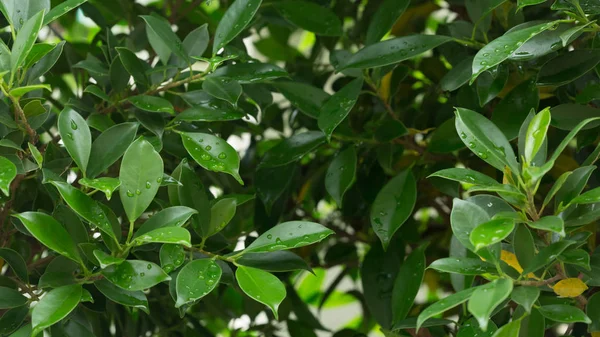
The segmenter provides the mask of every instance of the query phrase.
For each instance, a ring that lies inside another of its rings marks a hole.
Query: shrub
[[[331,1],[319,0],[163,0],[134,2],[129,0],[2,0],[0,127],[0,336],[253,336],[409,336],[600,336],[599,253],[596,242],[600,195],[594,164],[599,157],[600,47],[600,4],[590,0],[450,0],[446,1],[406,0]],[[342,310],[334,321],[320,314],[331,309]]]

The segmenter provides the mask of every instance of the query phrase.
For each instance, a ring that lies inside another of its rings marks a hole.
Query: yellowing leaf
[[[591,336],[594,337],[600,337],[600,332],[591,332]]]
[[[582,294],[586,290],[588,289],[587,285],[578,278],[569,278],[560,281],[554,285],[553,289],[555,293],[561,297],[576,297]]]
[[[519,263],[519,262],[515,254],[511,252],[502,249],[501,254],[501,260],[508,264],[510,266],[518,272],[521,273],[523,272],[523,269]],[[537,277],[532,273],[530,273],[526,276],[529,278],[537,279]]]

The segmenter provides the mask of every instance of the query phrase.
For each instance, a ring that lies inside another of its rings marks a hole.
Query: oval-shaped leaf
[[[148,314],[149,312],[148,302],[145,294],[141,291],[127,291],[116,286],[110,282],[104,279],[94,282],[95,287],[105,296],[112,301],[122,305],[140,309]]]
[[[171,279],[159,266],[151,262],[139,260],[127,260],[118,265],[112,265],[103,270],[102,273],[109,281],[121,288],[130,291],[143,290],[152,287],[157,284]]]
[[[183,245],[187,247],[191,247],[191,236],[188,230],[184,228],[180,227],[165,227],[161,228],[158,228],[143,234],[137,237],[133,242],[138,245],[142,245],[146,243],[167,243]]]
[[[525,142],[524,147],[524,153],[525,161],[529,164],[532,162],[541,148],[546,138],[546,134],[551,121],[550,113],[550,109],[546,108],[533,117],[527,129]]]
[[[297,270],[306,270],[312,272],[312,270],[308,265],[306,261],[299,256],[289,251],[273,251],[271,252],[266,252],[246,253],[236,259],[236,263],[246,266],[260,269],[272,272],[281,272]]]
[[[10,186],[17,174],[17,168],[13,162],[4,157],[0,156],[0,189],[6,196],[10,196]]]
[[[489,273],[493,273],[497,271],[494,265],[476,258],[458,257],[451,257],[439,259],[431,263],[428,268],[431,268],[441,272],[454,273],[465,275],[479,275]]]
[[[160,228],[169,227],[180,227],[184,225],[192,215],[196,214],[198,212],[191,208],[184,206],[174,206],[172,207],[166,208],[157,213],[144,222],[137,230],[133,236],[134,239],[139,236]]]
[[[411,215],[416,202],[417,193],[416,182],[415,178],[410,170],[405,170],[390,180],[379,192],[371,208],[370,214],[371,224],[376,234],[382,242],[384,248],[386,250],[394,234]]]
[[[284,284],[275,276],[259,269],[242,266],[239,266],[236,271],[236,278],[241,289],[249,296],[255,300],[268,306],[273,312],[277,320],[278,318],[278,310],[279,306],[286,296],[286,290]]]
[[[325,136],[322,132],[314,131],[309,131],[294,135],[291,137],[284,140],[266,152],[260,164],[260,168],[267,168],[271,167],[282,166],[300,159],[306,154],[311,152],[319,146],[325,141]]]
[[[480,249],[502,241],[515,229],[515,220],[503,218],[493,219],[477,226],[470,234],[470,240],[476,251]]]
[[[101,191],[105,194],[107,199],[110,200],[114,191],[119,187],[121,183],[119,179],[115,178],[105,177],[99,178],[92,178],[94,179],[83,178],[78,181],[80,185],[97,190]]]
[[[175,306],[180,307],[185,304],[199,300],[215,289],[221,279],[222,271],[218,264],[213,259],[202,259],[198,260],[194,260],[183,267],[179,273],[176,280],[176,288],[177,300]]]
[[[161,266],[165,272],[169,273],[181,266],[185,260],[185,252],[183,246],[174,244],[163,244],[160,250],[159,255]]]
[[[378,6],[377,10],[371,19],[367,31],[365,43],[370,44],[380,41],[383,36],[391,29],[394,24],[410,4],[410,0],[385,0]]]
[[[414,300],[421,286],[425,270],[425,250],[428,244],[424,244],[413,251],[406,259],[401,266],[396,277],[392,293],[392,320],[394,324],[406,318],[414,304]]]
[[[215,234],[222,230],[231,220],[234,216],[236,212],[237,200],[233,198],[224,198],[215,202],[211,209],[210,223],[206,231],[203,230],[203,236],[207,237]]]
[[[202,85],[202,89],[209,94],[219,99],[224,100],[234,105],[236,104],[242,93],[242,86],[236,81],[232,80],[228,78],[218,77],[209,77],[204,81]]]
[[[258,10],[263,0],[235,0],[227,10],[221,20],[220,20],[216,30],[213,45],[213,55],[217,54],[218,51],[236,37],[250,22]]]
[[[58,120],[58,129],[65,147],[73,159],[80,169],[85,174],[89,159],[92,145],[90,129],[83,117],[73,110],[69,108],[65,108],[60,114]]]
[[[64,318],[79,304],[82,294],[82,287],[78,284],[60,287],[52,290],[45,295],[35,306],[32,311],[32,336],[35,336],[43,330],[58,322]]]
[[[531,309],[534,304],[538,298],[540,294],[539,288],[531,286],[523,286],[513,289],[511,295],[511,300],[520,305],[529,313],[531,313]]]
[[[137,108],[145,111],[154,112],[161,112],[165,113],[174,114],[174,109],[172,104],[167,100],[163,98],[154,96],[143,95],[139,95],[128,98],[128,101],[133,104]]]
[[[332,161],[328,167],[325,179],[325,187],[328,193],[333,197],[339,208],[342,208],[342,204],[344,195],[354,183],[356,179],[357,157],[355,147],[351,146],[340,152]]]
[[[513,287],[513,281],[506,278],[501,278],[494,281],[476,288],[469,300],[467,307],[469,311],[477,320],[480,326],[481,330],[486,331],[487,329],[489,320],[493,311],[499,305],[511,294]]]
[[[300,82],[276,82],[272,84],[282,95],[289,100],[292,105],[296,107],[305,114],[313,118],[318,118],[321,112],[321,108],[326,101],[330,96],[323,90],[314,86]]]
[[[207,76],[207,78],[214,77],[225,77],[237,81],[241,84],[248,84],[272,80],[277,78],[290,76],[285,70],[275,65],[255,62],[253,63],[238,63],[221,67],[220,67],[215,71]]]
[[[424,322],[428,320],[428,319],[446,311],[459,305],[467,301],[475,291],[478,287],[474,287],[472,288],[468,288],[451,295],[431,305],[421,312],[418,317],[417,322],[417,330],[422,326]]]
[[[487,175],[474,170],[459,168],[451,168],[438,171],[430,175],[430,177],[439,177],[447,179],[464,183],[477,185],[488,186],[496,186],[501,184],[495,180]]]
[[[335,232],[317,223],[305,221],[289,221],[277,225],[261,235],[244,250],[244,252],[262,252],[292,249],[312,244],[322,240]]]
[[[143,139],[139,139],[131,144],[125,153],[122,160],[120,169],[119,178],[121,185],[119,193],[125,212],[130,222],[134,221],[143,213],[153,200],[160,186],[164,172],[163,162],[162,158],[159,154],[149,142]]]
[[[527,274],[531,272],[535,272],[540,269],[544,267],[555,260],[564,250],[575,243],[574,241],[564,240],[554,243],[540,250],[538,254],[533,258],[528,267],[524,268],[523,274]]]
[[[596,50],[573,50],[575,51],[560,55],[544,64],[538,73],[537,84],[540,85],[546,85],[559,86],[567,84],[579,78],[595,68],[595,67],[600,61],[600,51]]]
[[[12,308],[19,307],[27,303],[27,298],[20,293],[16,290],[11,288],[0,286],[0,309],[8,309]]]
[[[39,32],[42,26],[44,16],[44,12],[43,10],[29,18],[24,24],[21,22],[12,23],[22,25],[21,29],[17,32],[16,38],[12,47],[11,56],[11,76],[17,76],[16,71],[25,61],[37,38]],[[21,4],[14,4],[17,6],[21,6]]]
[[[8,248],[0,248],[0,259],[4,260],[13,270],[15,274],[23,281],[27,282],[29,281],[28,274],[27,266],[23,258],[20,254],[13,250]]]
[[[239,156],[235,149],[229,145],[226,141],[218,137],[204,133],[181,133],[184,146],[190,155],[199,165],[208,170],[219,172],[223,172],[229,174],[237,180],[240,184],[244,184],[238,172],[240,164]]]
[[[138,127],[137,123],[120,123],[109,128],[100,134],[93,143],[91,149],[91,154],[87,169],[87,176],[90,178],[94,178],[105,170],[120,158],[134,140]]]
[[[535,228],[541,230],[554,232],[564,237],[565,235],[564,227],[564,223],[563,219],[557,216],[547,216],[539,219],[539,220],[532,222],[528,224],[530,227]]]
[[[301,0],[286,0],[281,2],[276,3],[276,7],[284,18],[293,24],[308,31],[312,32],[318,35],[329,36],[339,36],[343,34],[342,23],[338,16],[330,9],[319,5],[315,3]]]
[[[591,322],[590,318],[581,310],[575,306],[559,304],[555,304],[553,305],[547,305],[543,306],[538,309],[541,314],[545,317],[555,322],[566,323],[571,323],[582,322],[586,324],[590,324]]]
[[[330,139],[332,134],[335,129],[348,115],[354,106],[360,93],[363,83],[362,77],[355,79],[333,95],[324,103],[318,118],[318,127],[324,132],[328,139]]]
[[[552,287],[555,293],[561,297],[573,298],[578,296],[588,289],[588,286],[582,281],[578,278],[568,278],[562,280],[558,282]]]

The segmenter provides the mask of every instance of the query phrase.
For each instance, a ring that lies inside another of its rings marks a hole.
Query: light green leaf
[[[28,147],[31,153],[31,154],[35,161],[38,165],[39,168],[41,168],[43,163],[43,157],[39,150],[31,143],[28,143]]]
[[[590,324],[592,322],[588,316],[584,312],[578,308],[574,306],[561,304],[555,304],[551,305],[544,305],[538,309],[541,314],[546,318],[551,320],[555,322],[564,323],[572,323],[581,322],[586,324]]]
[[[118,178],[102,177],[100,178],[95,178],[91,179],[87,178],[83,178],[79,180],[79,184],[86,187],[101,191],[105,194],[107,199],[110,200],[114,191],[120,186],[121,183]]]
[[[139,95],[128,98],[128,101],[132,103],[137,108],[145,111],[154,112],[159,112],[168,113],[174,115],[175,113],[173,106],[169,101],[161,97],[144,95]]]
[[[209,77],[203,82],[202,87],[203,90],[214,97],[228,102],[234,105],[236,105],[242,93],[242,86],[236,81],[232,80],[228,78],[218,77]]]
[[[454,198],[452,211],[450,216],[450,220],[453,232],[459,242],[466,248],[474,252],[475,248],[470,239],[470,234],[477,226],[490,220],[490,217],[483,208],[474,203]],[[477,252],[487,260],[495,260],[496,258],[494,250],[482,249]]]
[[[412,252],[402,264],[397,274],[392,292],[392,320],[394,324],[406,318],[414,304],[414,300],[421,286],[425,270],[425,251],[428,245],[426,244],[420,246]]]
[[[252,19],[258,10],[263,0],[236,0],[229,7],[220,21],[217,27],[213,44],[213,55],[216,55],[219,50],[226,45],[245,29]]]
[[[331,136],[336,127],[346,118],[356,103],[363,85],[363,80],[362,77],[354,80],[330,97],[323,105],[318,120],[318,126],[325,134],[330,141]]]
[[[405,11],[410,4],[410,0],[384,0],[378,7],[376,12],[371,18],[367,31],[365,43],[368,45],[380,41],[383,36],[389,31],[398,19]]]
[[[303,29],[314,33],[318,35],[329,36],[341,36],[343,32],[342,22],[336,14],[330,9],[315,3],[301,0],[287,0],[278,2],[274,5],[284,18],[293,24]]]
[[[183,206],[174,206],[172,207],[166,208],[157,213],[144,222],[137,230],[133,236],[134,239],[142,235],[161,228],[172,227],[180,227],[184,225],[192,215],[196,214],[198,212],[191,208]]]
[[[108,254],[101,250],[94,250],[93,253],[94,257],[96,258],[99,263],[101,268],[104,269],[112,265],[117,265],[122,263],[125,259],[126,258],[119,257],[115,257]]]
[[[453,273],[465,275],[480,275],[488,273],[494,273],[497,271],[494,265],[476,258],[458,257],[448,257],[439,259],[431,263],[428,268],[430,268],[442,272]]]
[[[502,132],[491,122],[487,118],[480,114],[471,110],[460,108],[456,108],[456,130],[464,144],[468,146],[471,150],[482,159],[499,170],[504,172],[504,167],[508,166],[512,172],[519,172],[519,167],[514,154],[512,147]]]
[[[49,85],[45,84],[35,84],[37,85],[32,85],[14,88],[15,89],[10,90],[9,95],[13,96],[14,97],[19,98],[28,93],[32,91],[45,89],[43,90],[51,91],[51,87]]]
[[[180,227],[162,227],[164,228],[159,228],[146,233],[139,236],[133,242],[138,245],[142,245],[148,243],[166,243],[177,244],[182,245],[187,247],[191,247],[191,236],[188,230],[184,228]]]
[[[365,47],[350,57],[346,62],[342,64],[338,71],[351,68],[357,68],[361,69],[368,68],[374,68],[397,63],[417,56],[429,50],[453,40],[450,37],[438,35],[411,35],[383,41]]]
[[[210,134],[202,133],[181,133],[184,146],[190,155],[199,165],[208,170],[227,173],[234,177],[240,184],[244,184],[238,172],[240,164],[239,156],[235,149],[228,144],[225,140]]]
[[[503,218],[493,219],[477,226],[470,234],[470,240],[477,252],[480,249],[500,242],[503,240],[514,230],[515,224],[514,220]]]
[[[76,246],[66,229],[57,221],[49,215],[39,212],[24,212],[13,216],[17,217],[27,229],[36,239],[49,248],[66,257],[78,263],[82,261]]]
[[[381,241],[384,249],[386,250],[394,234],[404,223],[411,215],[417,199],[417,188],[415,178],[410,170],[405,170],[393,178],[381,189],[372,205],[370,213],[371,225],[376,234]]]
[[[565,236],[564,223],[563,219],[557,216],[545,216],[536,221],[532,222],[528,224],[530,227],[535,228],[541,230],[554,232],[564,237]]]
[[[53,21],[84,3],[88,0],[66,0],[51,9],[44,17],[43,26],[47,25]]]
[[[576,243],[573,241],[563,240],[551,244],[548,246],[540,250],[538,254],[533,258],[529,266],[525,268],[522,274],[526,275],[531,272],[535,272],[551,263],[567,248]]]
[[[469,300],[467,307],[469,312],[476,318],[479,323],[481,330],[486,331],[490,317],[495,308],[511,295],[513,287],[513,281],[506,278],[501,278],[476,288]]]
[[[534,304],[537,300],[540,294],[539,288],[532,286],[521,286],[514,289],[511,294],[511,300],[520,305],[529,313],[531,313],[531,309]]]
[[[523,318],[520,318],[504,325],[504,326],[500,327],[492,337],[518,337],[521,327],[521,323]]]
[[[554,28],[559,23],[555,22],[548,22],[507,33],[492,41],[479,50],[473,61],[472,68],[472,73],[471,84],[483,72],[501,63],[510,57],[516,49],[533,37],[546,30]]]
[[[81,171],[85,174],[90,155],[92,143],[90,130],[84,118],[74,110],[66,108],[59,113],[58,122],[58,129],[66,149]]]
[[[214,77],[225,77],[237,81],[241,84],[248,84],[262,82],[271,80],[282,77],[288,77],[289,75],[285,70],[275,65],[263,63],[254,62],[252,63],[240,63],[232,64],[220,67],[215,71],[207,76],[207,78]],[[249,0],[253,2],[257,0]]]
[[[167,20],[161,17],[146,15],[142,15],[141,18],[146,22],[146,30],[148,37],[150,43],[157,53],[164,64],[168,63],[171,52],[183,60],[188,60],[188,56],[184,49],[181,41],[177,35],[173,32],[169,23]],[[167,48],[166,53],[163,47]]]
[[[461,168],[450,168],[438,171],[430,175],[429,177],[439,177],[447,179],[464,183],[485,186],[497,186],[501,184],[494,179],[487,175],[473,170]]]
[[[6,196],[10,196],[10,186],[17,174],[17,169],[14,163],[4,157],[0,156],[0,189]]]
[[[240,287],[247,295],[255,300],[268,306],[273,312],[277,320],[278,318],[278,310],[279,306],[286,296],[286,290],[284,284],[275,276],[267,272],[257,269],[243,266],[239,266],[236,271],[236,278]]]
[[[125,211],[130,222],[135,221],[147,208],[154,198],[157,192],[164,173],[163,162],[162,158],[159,154],[149,142],[143,139],[139,139],[131,144],[125,153],[122,160],[119,176],[121,183],[119,194]]]
[[[118,265],[112,265],[103,270],[102,273],[110,282],[123,289],[130,291],[144,290],[152,287],[159,283],[172,279],[157,265],[151,262],[139,260],[127,260]]]
[[[79,303],[82,295],[82,288],[80,284],[74,284],[60,287],[52,290],[45,295],[35,306],[32,311],[32,336],[35,336],[43,330],[64,319],[70,312],[74,310]]]
[[[306,246],[321,241],[335,232],[317,223],[305,221],[290,221],[279,224],[262,234],[245,249],[244,252],[265,252],[270,251],[291,249]]]
[[[471,296],[479,287],[471,287],[446,297],[443,299],[429,306],[420,313],[417,320],[417,331],[422,326],[424,322],[430,318],[442,313],[459,305],[467,301]]]
[[[139,309],[149,314],[148,302],[145,294],[141,291],[127,291],[116,286],[110,282],[105,279],[102,279],[94,282],[95,287],[105,296],[112,301],[117,303],[123,305]]]
[[[551,117],[549,108],[545,108],[534,117],[530,123],[526,133],[524,153],[525,160],[527,164],[531,163],[542,146],[545,140],[547,131],[550,124]]]
[[[237,203],[236,199],[232,198],[225,198],[217,201],[211,208],[211,213],[209,226],[206,231],[203,230],[204,237],[208,237],[213,235],[217,233],[223,229],[231,220],[234,216],[236,212]]]
[[[222,271],[218,264],[213,259],[198,259],[200,260],[195,260],[185,265],[178,274],[176,281],[176,290],[177,298],[175,306],[178,308],[185,304],[193,302],[198,300],[205,296],[215,289],[221,279]]]
[[[330,194],[337,204],[339,208],[342,208],[342,204],[344,195],[354,183],[356,179],[357,161],[357,155],[354,146],[350,146],[338,154],[337,154],[328,167],[325,179],[325,187],[328,193]]]
[[[160,250],[159,255],[161,266],[166,273],[170,273],[177,268],[182,265],[185,260],[185,252],[183,246],[175,244],[163,244]]]
[[[17,70],[24,62],[36,41],[39,30],[41,29],[44,16],[44,11],[42,10],[27,20],[17,33],[17,36],[12,47],[11,56],[11,80],[16,74]],[[21,4],[13,4],[16,6],[21,6]]]
[[[518,11],[519,10],[523,8],[523,7],[535,5],[545,2],[547,0],[517,0]]]

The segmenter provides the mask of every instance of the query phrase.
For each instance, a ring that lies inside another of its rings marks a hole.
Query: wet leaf
[[[180,307],[185,304],[199,300],[215,289],[221,279],[222,271],[218,264],[217,265],[213,259],[202,259],[198,260],[195,260],[185,265],[178,274],[176,281],[176,286],[177,300],[175,306]]]
[[[223,172],[229,174],[236,179],[239,183],[243,185],[242,179],[239,175],[240,160],[238,154],[234,148],[229,145],[226,141],[218,137],[209,134],[201,133],[181,133],[184,145],[189,154],[199,165],[208,170],[219,172]]]
[[[240,287],[247,295],[255,300],[268,306],[273,312],[277,320],[279,306],[286,296],[286,292],[284,284],[275,276],[267,272],[257,269],[243,266],[239,266],[236,271],[236,278]]]
[[[121,288],[130,291],[144,290],[152,287],[159,283],[172,279],[157,265],[151,262],[139,260],[127,260],[118,265],[112,265],[103,270],[102,273],[108,281]]]
[[[317,223],[305,221],[290,221],[279,224],[262,234],[243,251],[246,252],[261,252],[292,249],[308,245],[321,241],[335,232]]]

